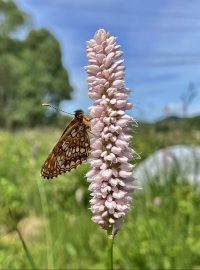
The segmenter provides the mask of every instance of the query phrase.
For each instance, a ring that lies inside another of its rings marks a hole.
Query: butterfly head
[[[74,114],[75,112],[75,118],[80,119],[82,120],[84,116],[84,112],[83,111],[79,109],[80,110],[75,110]]]

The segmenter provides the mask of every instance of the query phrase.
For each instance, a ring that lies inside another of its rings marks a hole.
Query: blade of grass
[[[47,253],[47,259],[48,269],[54,269],[53,253],[52,250],[53,246],[52,243],[52,239],[50,227],[49,220],[49,212],[46,195],[45,192],[42,182],[37,181],[38,188],[41,202],[43,212],[46,219],[45,226],[46,239]]]
[[[31,269],[38,269],[40,268],[36,267],[36,265],[32,256],[25,242],[25,240],[24,240],[22,235],[19,229],[17,228],[15,229],[18,234],[19,237],[23,247],[25,253],[31,267]]]
[[[39,269],[36,266],[36,265],[30,251],[29,250],[27,245],[26,244],[20,231],[17,227],[17,223],[15,217],[14,219],[14,215],[11,209],[9,207],[8,212],[11,219],[11,222],[13,225],[14,230],[16,231],[22,244],[22,246],[26,255],[27,258],[31,267],[31,269]]]

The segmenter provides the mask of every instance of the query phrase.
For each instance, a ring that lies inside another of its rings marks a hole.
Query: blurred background
[[[38,268],[59,269],[105,269],[106,233],[91,221],[88,186],[85,176],[89,166],[85,164],[53,181],[43,181],[40,176],[40,169],[47,155],[60,136],[66,125],[70,121],[70,117],[41,106],[42,102],[48,102],[70,113],[79,108],[87,112],[92,102],[87,96],[87,75],[83,67],[87,65],[86,52],[86,41],[92,38],[97,29],[104,28],[117,38],[124,52],[126,71],[126,85],[134,90],[129,98],[135,106],[129,113],[137,119],[139,126],[133,129],[133,145],[140,157],[136,162],[135,175],[143,188],[134,192],[133,206],[126,219],[123,227],[116,238],[114,250],[114,263],[116,269],[200,269],[200,189],[200,105],[200,52],[199,48],[200,32],[200,1],[172,0],[165,1],[153,0],[108,0],[95,1],[67,0],[28,0],[0,0],[0,158],[0,269],[14,269],[30,268],[29,261],[16,231],[16,226],[20,231]],[[8,214],[11,209],[12,217]]]

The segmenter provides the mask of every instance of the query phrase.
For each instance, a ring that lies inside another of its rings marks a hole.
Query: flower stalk
[[[132,104],[128,100],[130,89],[126,88],[124,80],[125,72],[124,61],[120,57],[124,55],[116,41],[116,38],[112,36],[102,28],[95,33],[94,38],[87,42],[87,55],[89,64],[86,68],[88,75],[89,97],[94,100],[94,103],[89,109],[91,120],[91,156],[90,163],[91,169],[87,174],[87,179],[90,184],[89,188],[92,197],[90,202],[93,215],[92,220],[100,225],[103,229],[107,230],[108,241],[107,258],[107,269],[113,269],[113,245],[114,237],[121,227],[125,216],[129,209],[132,198],[131,194],[135,187],[133,183],[133,165],[129,162],[132,160],[135,153],[131,146],[130,124],[135,122],[133,118],[124,112],[131,108]]]
[[[112,234],[112,230],[108,230],[107,233],[107,238],[108,242],[107,249],[107,269],[109,270],[113,270],[113,249],[114,239],[114,235]]]

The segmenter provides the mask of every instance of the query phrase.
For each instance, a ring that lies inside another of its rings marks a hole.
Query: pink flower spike
[[[87,80],[89,89],[89,97],[94,100],[94,104],[89,109],[91,121],[91,159],[90,163],[91,169],[87,176],[88,181],[90,184],[89,188],[92,198],[90,201],[93,216],[92,220],[106,230],[112,227],[112,234],[115,235],[122,225],[124,217],[130,207],[131,199],[131,193],[135,188],[133,184],[133,175],[132,171],[134,166],[129,163],[135,152],[131,149],[130,144],[132,139],[129,126],[135,120],[124,112],[133,106],[128,100],[128,96],[130,89],[126,88],[124,79],[125,73],[124,60],[119,58],[124,54],[121,50],[121,46],[116,43],[116,39],[102,28],[95,33],[94,38],[87,42],[87,54],[89,65],[85,68],[88,74]]]

